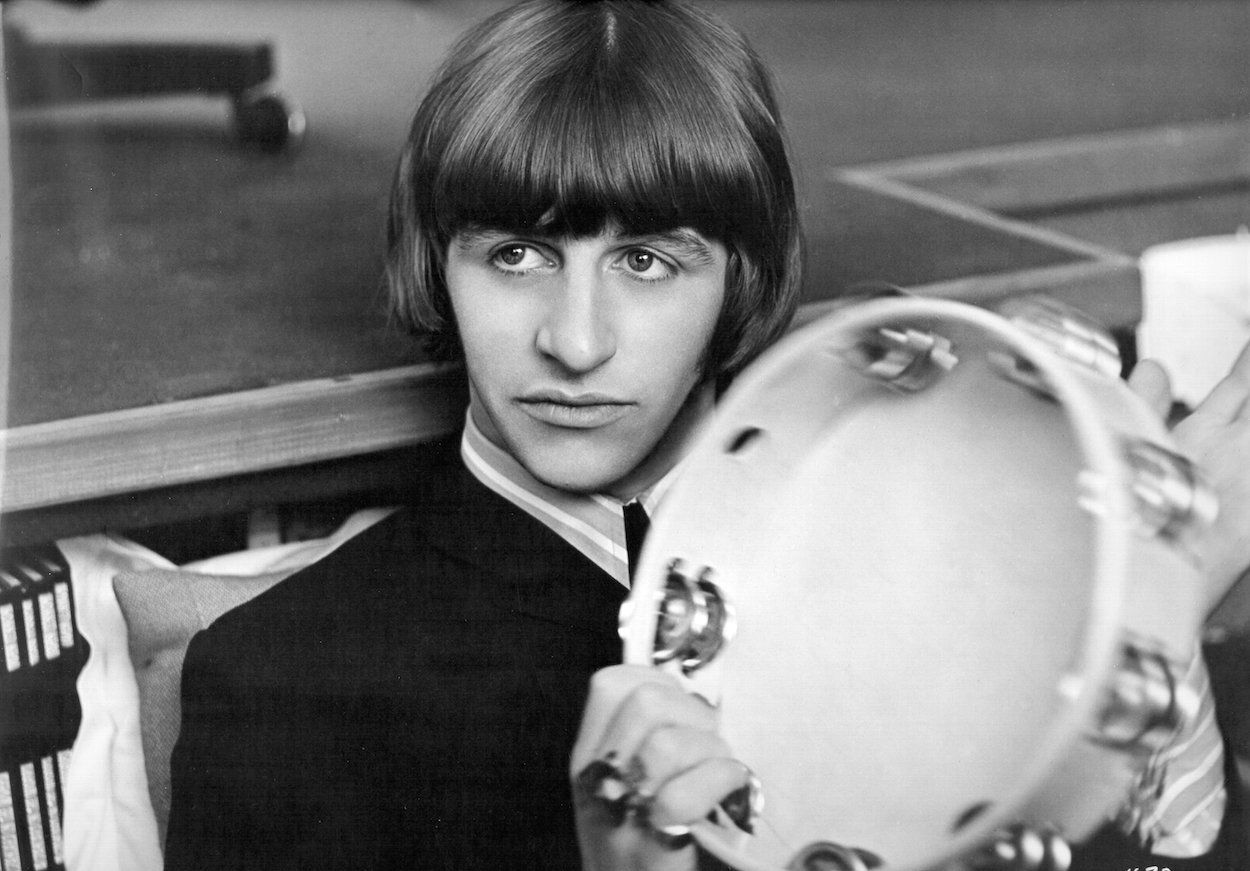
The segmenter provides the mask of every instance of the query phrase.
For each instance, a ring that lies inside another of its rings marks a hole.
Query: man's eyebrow
[[[460,228],[452,237],[452,243],[462,250],[470,248],[488,238],[496,237],[504,233],[501,230],[481,225],[471,225]]]
[[[677,253],[704,264],[711,264],[715,259],[712,250],[707,240],[696,231],[686,228],[677,228],[667,231],[627,237],[627,240],[640,243],[652,243],[663,244],[677,249]]]
[[[537,229],[528,230],[485,224],[469,224],[459,229],[452,235],[451,243],[463,249],[467,249],[483,242],[495,242],[502,238],[514,238],[532,240],[540,242],[553,242],[560,238]]]

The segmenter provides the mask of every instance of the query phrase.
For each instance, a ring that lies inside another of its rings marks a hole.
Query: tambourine
[[[1193,650],[1201,617],[1202,585],[1192,538],[1214,514],[1214,502],[1153,412],[1121,382],[1115,344],[1085,317],[1040,297],[998,313],[951,301],[889,297],[851,305],[789,335],[747,370],[730,389],[654,518],[621,620],[625,662],[662,667],[717,706],[722,734],[759,781],[749,821],[696,824],[693,834],[703,848],[737,869],[922,869],[956,867],[1064,868],[1070,850],[1115,812],[1147,758],[1195,713],[1196,701],[1175,682]]]

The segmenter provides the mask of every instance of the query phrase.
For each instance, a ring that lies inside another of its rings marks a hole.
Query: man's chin
[[[584,461],[570,460],[566,458],[548,458],[536,457],[522,460],[522,464],[533,477],[550,487],[576,494],[594,494],[611,492],[615,484],[632,473],[642,461],[618,460],[588,459]]]
[[[530,473],[540,482],[556,489],[571,493],[585,495],[606,493],[611,490],[613,484],[617,481],[618,477],[606,476],[601,473],[595,474],[579,474],[575,471],[565,470],[548,473],[542,470],[529,469]]]

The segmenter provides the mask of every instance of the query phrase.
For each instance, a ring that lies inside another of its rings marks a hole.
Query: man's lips
[[[529,416],[543,423],[565,428],[594,428],[614,422],[624,416],[634,406],[632,402],[601,393],[567,394],[560,392],[537,392],[519,397],[516,402]]]

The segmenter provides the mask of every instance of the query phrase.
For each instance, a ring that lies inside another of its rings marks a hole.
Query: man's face
[[[507,451],[542,482],[570,491],[611,493],[625,499],[655,482],[680,456],[712,401],[701,366],[724,300],[727,254],[724,246],[687,229],[646,236],[625,236],[610,226],[599,236],[570,238],[518,235],[490,230],[461,232],[449,244],[446,277],[469,375],[472,417],[486,437]]]

